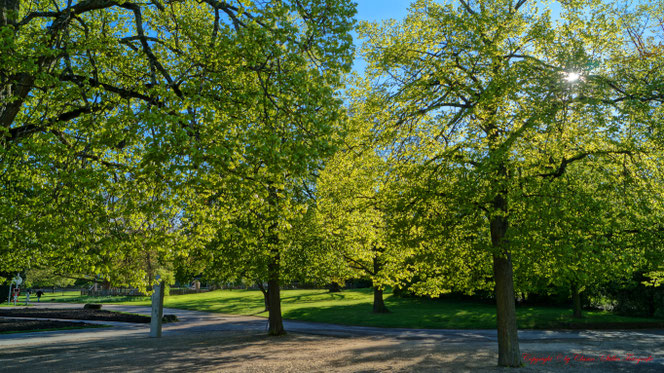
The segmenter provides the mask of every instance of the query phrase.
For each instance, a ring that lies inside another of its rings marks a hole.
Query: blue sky
[[[406,15],[407,9],[411,2],[411,0],[357,0],[357,20],[363,20],[374,21],[392,18],[399,19]]]
[[[407,14],[407,10],[412,0],[357,0],[357,13],[356,17],[359,21],[363,20],[368,21],[378,21],[393,18],[398,20],[403,18]],[[362,59],[356,56],[353,69],[358,72],[362,72],[366,64]],[[359,50],[361,41],[358,40],[357,33],[353,32],[353,36],[357,50]]]
[[[408,8],[413,0],[356,0],[357,6],[357,12],[356,17],[358,21],[366,20],[367,21],[378,21],[392,18],[399,20],[403,18],[407,13]],[[366,65],[362,59],[356,56],[353,69],[361,73]],[[357,33],[353,32],[354,39],[357,50],[359,50],[361,41],[358,40]],[[559,11],[559,4],[553,4],[554,14],[554,20],[556,17],[555,12]]]

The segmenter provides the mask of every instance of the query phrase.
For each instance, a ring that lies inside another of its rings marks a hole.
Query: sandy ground
[[[491,372],[516,370],[497,367],[497,347],[494,333],[486,331],[427,331],[383,330],[375,328],[326,328],[318,324],[288,323],[286,327],[297,331],[283,337],[267,337],[264,333],[264,319],[205,314],[183,310],[179,316],[182,322],[165,327],[163,338],[148,339],[146,326],[119,327],[81,331],[34,333],[22,336],[0,337],[0,372],[274,372]],[[640,331],[572,332],[566,333],[525,331],[520,333],[521,352],[526,354],[521,372],[664,372],[664,330]],[[653,358],[639,363],[628,358]],[[610,362],[601,356],[610,356]]]

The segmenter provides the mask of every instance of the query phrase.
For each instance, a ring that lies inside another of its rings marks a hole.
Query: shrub
[[[162,317],[162,322],[165,323],[175,322],[179,321],[176,315],[171,314],[167,314]]]

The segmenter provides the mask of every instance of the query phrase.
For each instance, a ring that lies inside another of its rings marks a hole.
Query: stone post
[[[150,337],[155,338],[160,338],[162,334],[163,301],[164,299],[164,283],[160,281],[159,283],[155,285],[151,300],[152,306],[151,320],[150,331]]]

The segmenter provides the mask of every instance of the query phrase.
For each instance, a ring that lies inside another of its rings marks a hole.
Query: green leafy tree
[[[31,269],[26,272],[26,278],[24,283],[24,287],[33,287],[37,288],[44,287],[65,287],[73,285],[76,280],[75,278],[67,277],[57,273],[53,268],[35,269]]]
[[[482,225],[474,242],[491,256],[497,312],[499,366],[518,366],[522,363],[518,345],[513,278],[514,254],[523,248],[519,243],[528,240],[515,229],[520,219],[538,219],[533,215],[518,217],[515,208],[521,203],[521,183],[547,183],[564,176],[572,164],[581,163],[588,167],[599,158],[608,162],[618,155],[640,153],[639,137],[629,130],[640,121],[625,123],[622,116],[628,96],[611,85],[621,76],[611,63],[596,62],[631,50],[625,39],[622,20],[616,16],[613,4],[580,1],[564,2],[559,21],[552,22],[550,11],[538,9],[533,1],[460,1],[440,4],[430,1],[415,1],[403,22],[386,21],[381,24],[362,23],[359,34],[366,39],[364,51],[369,64],[367,73],[385,98],[385,110],[392,118],[376,128],[394,139],[390,151],[412,166],[404,168],[402,179],[417,185],[420,179],[431,183],[420,187],[440,205],[455,206],[442,211],[464,223],[458,227]],[[455,235],[472,236],[475,232],[455,231]],[[442,268],[448,263],[436,263]]]
[[[331,150],[326,139],[332,131],[340,102],[333,97],[342,71],[349,69],[353,5],[342,0],[261,2],[245,1],[186,1],[137,3],[129,1],[86,0],[77,2],[11,1],[0,2],[2,47],[0,75],[0,120],[4,183],[2,199],[6,253],[14,267],[26,266],[24,258],[59,258],[82,271],[111,273],[120,269],[110,264],[125,263],[123,274],[149,278],[175,257],[184,257],[192,245],[204,246],[215,230],[190,220],[201,218],[206,205],[196,202],[227,189],[247,188],[247,196],[262,188],[254,203],[265,203],[265,189],[270,197],[267,204],[276,203],[287,179],[295,180],[316,167],[317,159]],[[51,195],[60,195],[57,206],[52,203]],[[185,233],[188,245],[180,245]],[[44,236],[35,236],[37,232],[49,232]]]
[[[371,279],[374,294],[373,313],[382,313],[389,312],[384,303],[383,292],[386,285],[396,285],[409,278],[410,274],[405,264],[410,252],[389,236],[387,207],[390,183],[389,159],[381,157],[381,144],[371,131],[374,119],[380,107],[375,106],[367,87],[347,90],[353,101],[350,108],[351,115],[346,126],[343,144],[327,164],[319,179],[316,189],[318,218],[331,251],[327,254],[343,262],[359,277],[367,277]]]
[[[649,285],[660,285],[664,275],[664,257],[662,253],[662,241],[664,230],[661,224],[662,210],[662,172],[664,141],[664,116],[663,73],[664,61],[662,50],[664,43],[664,28],[660,22],[664,17],[664,4],[660,1],[644,3],[634,8],[621,9],[620,16],[623,21],[623,39],[628,48],[615,50],[610,61],[615,74],[609,84],[620,93],[620,108],[623,120],[630,125],[643,141],[648,140],[649,153],[642,159],[649,166],[632,170],[646,181],[647,196],[643,199],[652,207],[645,219],[649,222],[633,230],[634,235],[641,241],[640,247],[648,249],[644,252],[650,279]]]
[[[186,11],[178,6],[166,8],[160,1],[147,4],[118,1],[45,2],[11,0],[0,3],[2,45],[0,76],[0,136],[3,177],[0,202],[3,206],[3,265],[24,268],[47,261],[50,265],[65,265],[74,272],[96,272],[99,266],[109,268],[111,263],[134,263],[132,256],[143,244],[135,245],[131,251],[122,251],[130,245],[121,238],[129,234],[136,238],[148,236],[136,233],[137,215],[149,216],[153,220],[142,226],[143,231],[161,224],[156,211],[173,210],[164,194],[159,197],[162,207],[156,206],[155,195],[145,195],[147,184],[184,177],[175,164],[180,153],[171,150],[193,133],[183,125],[186,116],[181,110],[185,96],[181,87],[192,81],[181,68],[193,65],[174,44],[188,44],[192,41],[189,37],[176,38],[178,22],[205,19],[205,13]],[[126,281],[132,282],[142,273],[126,269],[126,274],[137,274]],[[167,193],[174,194],[172,183]],[[162,224],[157,230],[168,231]]]
[[[337,95],[343,73],[349,70],[351,58],[350,37],[354,7],[350,1],[306,1],[257,3],[247,9],[233,26],[238,37],[233,41],[243,47],[234,51],[233,58],[239,63],[233,72],[229,73],[226,59],[201,62],[210,76],[195,105],[201,116],[191,158],[195,165],[196,187],[202,199],[188,203],[186,216],[192,221],[187,229],[215,238],[222,249],[220,257],[237,258],[245,264],[229,269],[242,273],[264,274],[268,284],[269,334],[276,335],[284,333],[281,317],[279,289],[283,281],[283,263],[292,245],[292,227],[304,217],[307,203],[302,194],[313,181],[324,159],[334,151],[334,135],[342,118],[341,102]],[[235,255],[225,250],[240,250]],[[235,239],[240,245],[230,245]],[[246,255],[248,250],[257,255]]]
[[[653,250],[646,245],[640,230],[649,225],[657,204],[647,200],[654,197],[644,181],[636,175],[641,171],[639,166],[625,154],[610,162],[596,160],[591,164],[574,163],[564,176],[547,183],[522,187],[523,196],[514,210],[514,221],[515,239],[521,240],[515,261],[519,265],[516,269],[518,288],[529,292],[545,292],[550,286],[568,288],[572,296],[575,317],[582,317],[581,293],[586,289],[597,289],[603,285],[623,283],[632,277],[634,271],[646,264],[647,253],[654,254]],[[535,215],[539,219],[528,219]]]

